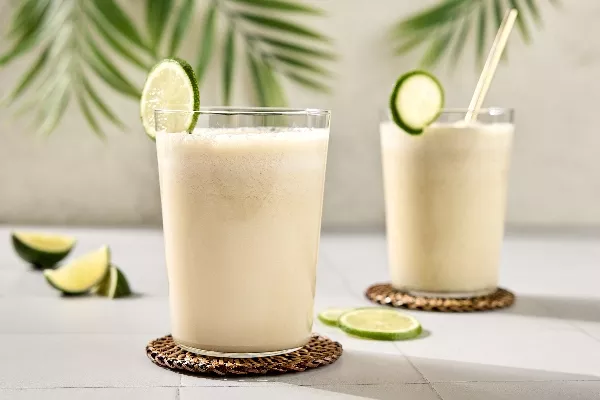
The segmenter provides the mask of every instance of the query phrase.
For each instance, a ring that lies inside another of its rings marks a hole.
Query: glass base
[[[413,296],[419,297],[442,298],[470,298],[489,295],[498,289],[494,287],[495,288],[484,289],[476,291],[447,292],[441,291],[442,292],[417,290],[408,288],[403,288],[397,289],[409,294]]]
[[[302,347],[297,347],[295,348],[282,350],[267,352],[251,353],[253,352],[241,352],[237,353],[229,352],[221,352],[201,349],[185,345],[184,345],[176,341],[175,342],[178,346],[184,350],[200,355],[213,357],[230,358],[250,358],[267,357],[280,355],[290,353],[298,350]]]

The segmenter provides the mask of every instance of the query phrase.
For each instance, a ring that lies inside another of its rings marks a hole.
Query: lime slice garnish
[[[156,64],[149,73],[143,89],[140,104],[140,110],[142,122],[147,135],[154,140],[156,135],[154,110],[160,109],[188,111],[183,113],[176,113],[169,116],[169,131],[174,132],[192,131],[199,115],[192,112],[198,110],[200,105],[198,83],[192,67],[186,61],[176,58],[172,59],[165,59]]]
[[[111,265],[108,272],[104,278],[94,290],[95,294],[112,298],[116,298],[125,297],[131,295],[132,293],[126,277],[118,267]]]
[[[21,258],[39,268],[51,268],[67,256],[74,246],[76,242],[75,238],[68,236],[38,233],[20,232],[12,232],[12,241],[14,249]]]
[[[60,268],[53,270],[45,270],[44,275],[46,279],[53,287],[66,294],[81,294],[87,292],[100,283],[108,271],[110,263],[110,252],[108,246],[104,246],[99,249],[83,256]]]
[[[444,103],[444,91],[439,81],[432,75],[424,71],[416,70],[402,75],[397,81],[390,98],[390,109],[392,118],[399,127],[410,134],[418,134],[422,133],[423,129],[437,119],[443,109]]]
[[[420,334],[422,329],[420,324],[416,319],[409,315],[401,313],[395,310],[382,308],[362,308],[350,311],[341,315],[339,319],[340,328],[344,331],[350,334],[361,337],[380,340],[399,340],[408,339],[416,337]]]
[[[339,326],[339,317],[343,314],[351,310],[347,308],[330,308],[325,310],[318,314],[318,319],[322,322],[327,325],[334,326]]]

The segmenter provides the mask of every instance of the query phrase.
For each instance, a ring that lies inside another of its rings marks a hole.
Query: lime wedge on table
[[[425,71],[415,70],[402,75],[397,81],[392,92],[389,105],[392,118],[399,127],[410,134],[416,135],[422,133],[423,129],[433,122],[439,117],[444,105],[444,91],[439,81],[432,75]]]
[[[110,250],[106,245],[99,249],[83,256],[60,268],[53,270],[45,270],[44,275],[47,281],[56,289],[66,294],[82,294],[87,292],[100,283],[108,272],[110,261]]]
[[[156,135],[154,110],[159,109],[186,111],[186,113],[175,113],[168,116],[168,127],[170,132],[180,132],[193,130],[198,117],[197,113],[191,112],[199,109],[199,92],[197,80],[192,67],[183,60],[175,58],[173,59],[165,59],[156,64],[149,73],[143,89],[140,104],[141,119],[146,133],[150,138],[155,139]]]
[[[343,314],[351,310],[347,308],[330,308],[325,310],[318,314],[318,319],[325,324],[331,326],[339,326],[339,317]]]
[[[76,241],[73,237],[61,235],[56,235],[39,233],[19,232],[12,232],[12,241],[14,249],[21,258],[39,268],[51,268],[67,256],[74,246]]]
[[[340,328],[344,331],[350,334],[361,337],[380,340],[400,340],[413,338],[419,335],[422,329],[420,324],[416,319],[411,316],[391,309],[379,308],[362,308],[347,312],[340,316],[339,320]]]
[[[108,272],[104,278],[94,290],[95,294],[112,298],[126,297],[132,294],[129,284],[126,277],[118,267],[111,265]]]

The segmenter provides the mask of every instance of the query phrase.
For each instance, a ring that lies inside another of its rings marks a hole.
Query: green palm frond
[[[303,24],[297,22],[293,15],[300,14],[319,16],[324,14],[322,10],[303,4],[298,0],[222,0],[217,3],[219,12],[228,22],[231,32],[240,39],[240,43],[246,50],[246,63],[249,70],[258,104],[265,106],[287,106],[287,99],[279,79],[283,76],[293,83],[316,92],[329,93],[330,89],[326,81],[333,75],[322,63],[336,60],[337,56],[331,49],[331,39],[319,32]]]
[[[441,0],[435,5],[396,23],[391,32],[396,54],[402,55],[419,47],[426,46],[420,63],[425,67],[432,67],[438,64],[448,54],[450,58],[450,65],[454,66],[462,56],[466,41],[471,36],[475,36],[475,54],[478,67],[483,62],[490,42],[499,27],[508,8],[515,8],[519,11],[516,26],[524,43],[530,43],[532,27],[530,25],[532,20],[537,27],[541,27],[541,4],[545,3],[557,6],[558,0]]]
[[[10,93],[4,96],[2,103],[17,107],[16,115],[36,116],[29,119],[40,134],[48,134],[55,130],[71,102],[75,103],[93,132],[104,138],[103,121],[124,129],[124,124],[102,95],[102,86],[135,100],[140,97],[140,82],[133,81],[120,66],[123,62],[146,72],[159,58],[176,56],[184,40],[197,42],[196,72],[199,80],[205,79],[214,54],[220,46],[222,99],[225,105],[232,101],[239,64],[245,64],[249,70],[257,104],[264,106],[282,106],[288,103],[280,78],[285,78],[295,84],[314,91],[329,92],[327,81],[333,74],[322,64],[336,60],[328,37],[297,20],[297,15],[306,18],[324,16],[323,10],[298,0],[145,0],[145,25],[140,30],[122,6],[127,0],[22,0],[12,2],[10,23],[6,28],[5,37],[11,44],[6,52],[0,54],[0,69],[32,51],[37,53]],[[201,25],[201,38],[189,38],[190,27],[195,24]]]

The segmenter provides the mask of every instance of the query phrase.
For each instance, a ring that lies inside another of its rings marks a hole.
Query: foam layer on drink
[[[157,143],[167,263],[169,280],[173,337],[182,344],[200,349],[225,352],[270,352],[302,346],[308,339],[312,327],[313,303],[328,135],[325,129],[299,129],[240,128],[236,129],[198,129],[193,134],[177,133],[158,133]]]
[[[426,292],[483,292],[492,290],[497,286],[499,258],[504,224],[507,177],[514,126],[507,123],[490,124],[474,123],[435,123],[418,136],[411,136],[402,131],[391,121],[381,124],[381,139],[385,194],[388,248],[392,281],[395,287]]]

